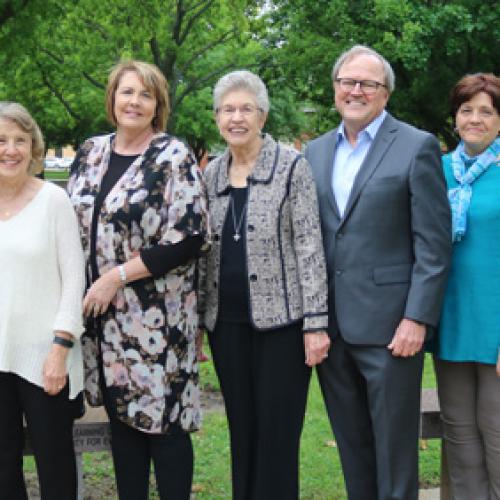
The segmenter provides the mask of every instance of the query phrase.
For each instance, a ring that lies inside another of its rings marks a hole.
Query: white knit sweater
[[[0,221],[0,371],[13,373],[38,386],[43,387],[42,367],[51,347],[55,331],[66,331],[79,338],[83,331],[82,318],[82,299],[84,288],[84,262],[75,213],[64,190],[46,181],[31,202],[16,215],[6,221]],[[82,353],[78,339],[68,355],[67,362],[70,384],[70,399],[74,398],[83,387]]]

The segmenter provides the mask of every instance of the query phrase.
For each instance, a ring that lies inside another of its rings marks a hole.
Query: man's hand
[[[308,332],[304,333],[305,362],[310,368],[320,363],[328,356],[328,352],[330,345],[330,339],[328,335],[325,331],[321,331],[317,332]]]
[[[498,356],[496,367],[496,372],[499,377],[500,377],[500,349],[499,347]]]
[[[397,328],[394,336],[391,342],[388,346],[394,356],[406,357],[413,356],[421,350],[425,339],[426,329],[425,325],[416,322],[407,318],[403,318]]]

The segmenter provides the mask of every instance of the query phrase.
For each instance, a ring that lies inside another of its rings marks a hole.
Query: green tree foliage
[[[232,69],[247,68],[259,74],[268,86],[271,98],[271,110],[266,128],[278,138],[290,139],[305,131],[312,135],[323,132],[340,120],[332,106],[331,67],[334,59],[345,49],[356,43],[370,45],[385,55],[396,71],[397,83],[389,107],[396,116],[437,134],[450,146],[454,145],[453,125],[448,115],[447,97],[451,87],[463,74],[478,71],[498,71],[500,47],[500,4],[493,0],[121,0],[0,0],[0,65],[0,98],[20,101],[31,110],[41,125],[50,145],[78,144],[87,136],[111,130],[104,113],[104,89],[109,68],[122,58],[132,57],[153,62],[159,66],[169,81],[172,112],[168,127],[169,131],[185,138],[199,155],[220,140],[213,120],[211,90],[218,77]]]
[[[29,0],[2,0],[0,3],[0,26],[7,22],[11,18],[17,14],[28,4]]]
[[[395,115],[440,136],[450,148],[456,141],[448,111],[448,92],[463,74],[481,71],[491,72],[498,71],[500,60],[500,4],[494,0],[317,0],[313,2],[306,0],[277,0],[272,15],[272,31],[275,47],[279,47],[279,58],[288,76],[288,82],[298,100],[311,102],[317,111],[316,119],[310,124],[312,133],[323,132],[339,121],[339,117],[332,108],[331,69],[333,62],[340,53],[354,44],[366,44],[381,52],[392,64],[396,73],[396,90],[388,106]]]
[[[172,110],[168,126],[169,131],[187,139],[199,155],[218,138],[213,122],[210,91],[216,79],[231,69],[263,65],[264,56],[261,46],[249,36],[248,21],[256,12],[256,3],[242,0],[115,0],[110,2],[99,0],[31,0],[27,6],[3,24],[0,34],[3,50],[0,56],[2,65],[3,97],[23,102],[34,114],[41,125],[50,144],[79,143],[87,136],[111,130],[104,113],[104,88],[109,70],[119,59],[131,57],[154,62],[167,77]]]

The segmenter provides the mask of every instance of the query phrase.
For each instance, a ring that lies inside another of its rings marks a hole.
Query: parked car
[[[62,158],[49,156],[45,158],[44,162],[45,164],[45,168],[50,170],[54,170],[69,169],[73,161],[73,158],[67,157]]]
[[[60,164],[61,168],[69,169],[74,160],[74,158],[70,157],[65,157],[60,159]]]
[[[56,157],[45,157],[44,161],[44,165],[46,169],[54,169],[58,168],[58,163],[59,165],[60,158]]]

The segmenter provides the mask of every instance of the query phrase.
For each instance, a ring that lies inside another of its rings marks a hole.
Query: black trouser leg
[[[119,500],[148,500],[150,467],[151,458],[149,450],[149,444],[146,435],[139,431],[123,423],[110,415],[111,439],[111,447]]]
[[[193,473],[193,451],[190,435],[181,431],[174,431],[170,434],[162,435],[152,435],[133,428],[112,417],[110,418],[112,437],[112,452],[119,499],[124,500],[147,500],[149,495],[149,481],[151,460],[153,460],[155,473],[160,500],[189,500]]]
[[[251,487],[254,474],[253,467],[254,444],[256,439],[256,425],[254,413],[252,369],[252,334],[250,329],[244,325],[222,323],[217,325],[215,331],[209,335],[209,340],[215,367],[220,383],[225,405],[230,435],[233,500],[246,500],[250,498]]]
[[[27,500],[27,496],[23,474],[23,451],[24,443],[22,409],[17,384],[17,377],[10,373],[0,372],[0,392],[2,395],[2,409],[0,412],[0,496],[14,500]]]
[[[254,352],[255,381],[254,392],[258,422],[258,434],[256,456],[255,485],[253,492],[253,499],[284,500],[295,500],[299,498],[299,453],[300,439],[306,407],[308,389],[311,370],[305,364],[305,358],[302,325],[280,329],[274,332],[259,333],[259,346]]]
[[[194,459],[193,454],[193,449],[190,434],[180,431],[170,435],[150,436],[150,444],[159,495],[161,500],[189,500],[191,492]]]
[[[304,364],[303,336],[300,324],[270,332],[259,332],[244,324],[220,323],[209,337],[215,364],[226,406],[231,439],[233,498],[237,500],[298,499],[298,462],[299,444],[305,410],[310,371]]]
[[[41,500],[69,500],[76,499],[77,493],[77,477],[73,438],[73,409],[68,398],[69,390],[68,382],[61,392],[54,396],[50,396],[41,388],[19,378],[20,394],[37,468],[40,486]]]
[[[25,416],[38,472],[41,500],[72,500],[76,498],[77,487],[76,468],[72,432],[73,421],[71,404],[68,398],[68,385],[56,396],[48,396],[43,389],[12,373],[0,373],[0,389],[5,402],[0,415],[0,495],[14,500],[27,498],[22,471],[22,453],[24,444],[22,415]]]

